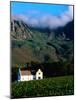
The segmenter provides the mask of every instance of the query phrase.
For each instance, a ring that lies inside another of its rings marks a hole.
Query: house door
[[[38,77],[38,79],[41,79],[41,77]]]

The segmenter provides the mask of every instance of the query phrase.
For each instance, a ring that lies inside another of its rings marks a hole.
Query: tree
[[[50,56],[47,54],[45,54],[44,57],[44,62],[50,62]]]

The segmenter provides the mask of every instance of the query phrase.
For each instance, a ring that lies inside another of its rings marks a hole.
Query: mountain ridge
[[[15,20],[11,21],[11,35],[12,57],[13,63],[24,63],[33,61],[44,62],[44,61],[46,62],[48,61],[53,62],[70,60],[70,62],[73,58],[73,36],[74,38],[73,31],[73,27],[74,23],[72,22],[68,23],[66,26],[55,30],[51,30],[47,28],[45,29],[38,29],[37,27],[33,28],[34,27],[29,27],[26,23],[20,20]],[[72,35],[70,39],[70,35],[70,29],[71,29],[71,33]],[[71,28],[69,29],[68,29],[70,26]],[[67,30],[69,31],[66,31]]]

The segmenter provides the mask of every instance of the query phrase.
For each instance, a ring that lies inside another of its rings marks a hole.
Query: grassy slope
[[[57,61],[58,60],[55,49],[51,46],[49,46],[46,44],[47,40],[47,36],[45,34],[47,33],[42,33],[35,31],[33,33],[33,37],[30,39],[25,40],[21,40],[17,41],[19,40],[14,40],[15,42],[13,46],[14,46],[16,45],[17,46],[12,49],[12,60],[13,62],[11,63],[16,64],[22,63],[23,64],[27,62],[34,61],[39,61],[37,62],[44,61],[44,57],[47,53],[50,57],[51,61]],[[19,49],[18,45],[21,44],[21,46]]]
[[[29,97],[44,96],[54,96],[69,95],[73,95],[74,93],[74,83],[73,76],[65,76],[63,77],[57,77],[51,78],[40,80],[36,80],[25,82],[16,82],[12,83],[12,97],[16,98],[25,97]]]

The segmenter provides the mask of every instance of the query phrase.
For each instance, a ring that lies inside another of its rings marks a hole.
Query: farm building
[[[40,68],[36,70],[31,70],[30,68],[20,69],[19,67],[18,76],[18,81],[27,81],[34,80],[43,79],[43,72]]]

